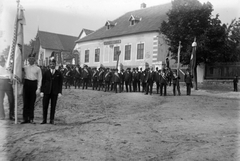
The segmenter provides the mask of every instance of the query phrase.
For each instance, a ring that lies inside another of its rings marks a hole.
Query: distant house
[[[75,42],[78,37],[54,33],[52,33],[44,31],[38,31],[35,44],[34,46],[34,50],[37,54],[37,61],[39,65],[46,66],[49,64],[49,57],[54,56],[57,61],[58,66],[59,65],[66,64],[72,64],[72,62],[78,62],[78,55],[73,54],[73,49],[75,45]],[[56,53],[52,55],[51,56],[52,52]]]
[[[101,65],[112,68],[116,67],[117,62],[119,57],[119,66],[124,68],[131,67],[145,67],[145,63],[155,67],[162,67],[169,52],[169,48],[165,40],[165,36],[159,33],[159,28],[164,20],[167,20],[167,16],[166,14],[171,8],[171,3],[160,5],[155,6],[146,8],[146,4],[141,4],[141,9],[129,12],[112,21],[105,22],[101,28],[84,37],[79,37],[76,43],[75,50],[79,51],[80,59],[80,65],[85,64],[91,67],[98,67]],[[121,52],[118,58],[119,51]]]

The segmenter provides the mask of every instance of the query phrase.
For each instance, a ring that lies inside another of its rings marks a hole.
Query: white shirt
[[[30,80],[35,81],[33,80],[37,80],[38,84],[38,88],[42,87],[41,86],[42,80],[42,73],[40,67],[39,67],[34,64],[33,65],[25,66],[24,69],[24,74],[25,72],[24,78]]]

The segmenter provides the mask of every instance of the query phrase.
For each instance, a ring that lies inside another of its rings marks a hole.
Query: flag
[[[15,48],[14,60],[13,73],[13,77],[18,83],[22,83],[22,75],[23,59],[22,60],[23,56],[24,39],[23,32],[23,25],[25,25],[26,24],[24,14],[24,12],[22,8],[20,8],[18,13],[18,17],[17,24],[18,25],[17,30],[17,38]]]
[[[190,60],[190,66],[192,74],[194,70],[194,69],[196,66],[196,49],[197,43],[196,42],[196,38],[195,38],[193,43],[192,44],[192,48],[193,46]]]
[[[18,9],[17,11],[17,15],[15,19],[14,26],[13,37],[9,52],[7,59],[7,61],[5,65],[6,69],[7,70],[11,72],[12,75],[13,71],[13,65],[15,50],[17,39],[18,22]]]

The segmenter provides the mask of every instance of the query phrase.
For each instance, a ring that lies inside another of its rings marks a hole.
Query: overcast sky
[[[68,35],[75,36],[77,37],[83,28],[94,30],[96,30],[103,26],[107,20],[113,20],[117,18],[127,12],[135,10],[140,9],[141,3],[146,3],[147,7],[171,2],[171,0],[20,0],[20,4],[22,5],[25,10],[26,25],[24,29],[24,38],[25,44],[28,44],[30,40],[35,38],[39,27],[39,30]],[[11,44],[12,38],[13,26],[17,8],[16,0],[0,0],[0,52],[9,45]],[[198,0],[203,3],[208,1],[212,3],[214,10],[213,15],[219,13],[221,19],[223,23],[229,23],[233,18],[240,17],[240,0]]]

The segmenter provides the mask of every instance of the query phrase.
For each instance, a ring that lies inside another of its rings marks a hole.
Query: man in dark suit
[[[131,91],[131,82],[132,76],[130,71],[130,67],[129,69],[128,67],[124,74],[124,79],[126,90],[127,93],[130,89],[130,93]]]
[[[89,66],[85,65],[83,70],[82,73],[83,81],[83,85],[82,89],[84,89],[84,86],[86,90],[88,87],[88,82],[89,84],[88,80],[89,82],[89,77],[90,73],[88,69],[88,67]]]
[[[192,83],[192,79],[193,77],[190,72],[189,69],[187,69],[184,77],[184,82],[185,80],[187,91],[186,89],[187,95],[191,95],[191,88],[193,87]]]
[[[146,71],[146,75],[145,79],[146,85],[146,89],[145,94],[147,95],[149,92],[151,96],[152,94],[152,90],[154,78],[154,72],[152,67],[151,69],[147,68]]]
[[[47,122],[47,117],[49,102],[51,100],[50,120],[50,124],[54,124],[55,110],[58,98],[62,96],[62,93],[63,77],[61,73],[61,72],[55,69],[56,65],[56,60],[52,59],[51,59],[49,64],[50,68],[49,70],[44,73],[42,81],[41,91],[40,96],[43,97],[43,122],[40,124],[46,124]]]

